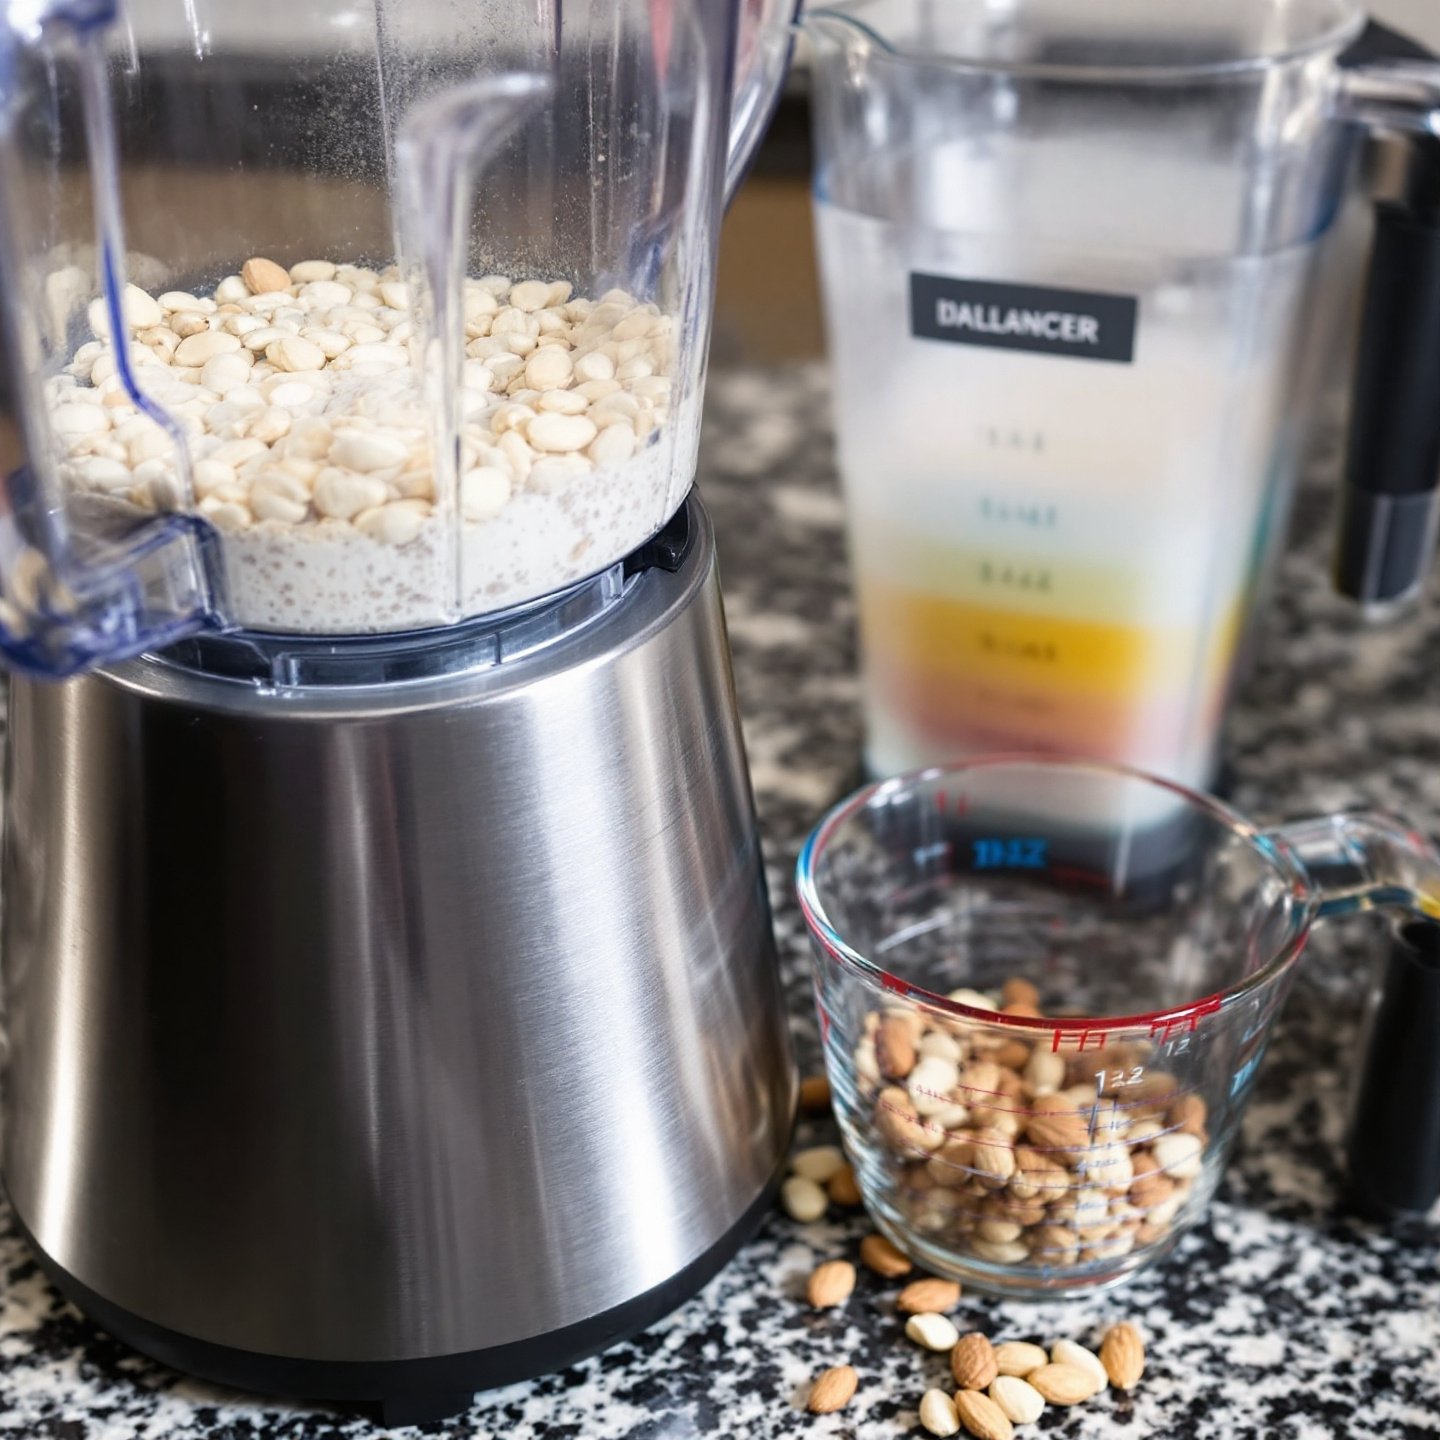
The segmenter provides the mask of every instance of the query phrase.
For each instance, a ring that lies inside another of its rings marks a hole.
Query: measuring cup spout
[[[1440,920],[1440,854],[1426,837],[1396,817],[1369,812],[1337,815],[1298,822],[1262,833],[1259,839],[1293,869],[1310,896],[1313,918],[1319,919],[1380,908],[1396,909]]]

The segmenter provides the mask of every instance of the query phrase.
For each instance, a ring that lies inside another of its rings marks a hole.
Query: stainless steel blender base
[[[795,1095],[756,829],[737,720],[708,522],[692,500],[695,542],[677,572],[650,569],[590,625],[512,663],[416,684],[275,694],[148,659],[57,686],[13,683],[4,882],[5,993],[11,1042],[5,1116],[4,1180],[19,1217],[46,1258],[102,1320],[171,1363],[246,1385],[394,1402],[507,1381],[569,1359],[544,1343],[571,1331],[580,1352],[607,1343],[673,1305],[736,1245],[773,1181],[787,1142]],[[401,1365],[454,1361],[442,1380],[397,1384]],[[215,1362],[226,1353],[277,1362],[274,1381]]]

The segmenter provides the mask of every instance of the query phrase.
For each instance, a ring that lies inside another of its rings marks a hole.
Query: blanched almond
[[[1079,1404],[1093,1397],[1098,1392],[1093,1379],[1087,1372],[1068,1365],[1050,1363],[1025,1377],[1028,1382],[1050,1404],[1065,1406]]]
[[[1085,1347],[1067,1339],[1060,1339],[1051,1346],[1050,1357],[1053,1364],[1073,1366],[1089,1375],[1097,1393],[1105,1388],[1108,1383],[1108,1374],[1099,1357]]]
[[[1043,1396],[1023,1378],[1011,1375],[1000,1375],[993,1381],[988,1390],[989,1397],[993,1400],[1011,1422],[1015,1424],[1030,1424],[1039,1419],[1045,1404]]]
[[[1045,1350],[1037,1344],[1010,1341],[994,1347],[994,1356],[998,1373],[1002,1376],[1024,1377],[1048,1363],[1049,1359]]]

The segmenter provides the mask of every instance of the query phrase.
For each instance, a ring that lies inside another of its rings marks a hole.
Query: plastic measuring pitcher
[[[0,17],[0,265],[7,299],[2,334],[14,402],[0,530],[0,647],[10,662],[41,673],[67,673],[209,628],[314,635],[414,631],[509,609],[603,572],[662,528],[692,485],[720,211],[765,123],[788,55],[793,0],[251,0],[11,0]]]
[[[805,845],[798,867],[798,892],[812,940],[814,986],[836,1114],[868,1209],[882,1230],[928,1268],[1000,1294],[1077,1293],[1114,1283],[1165,1255],[1202,1214],[1215,1189],[1312,924],[1328,916],[1379,907],[1433,917],[1440,913],[1440,854],[1406,824],[1384,816],[1357,813],[1261,830],[1208,797],[1129,769],[1093,762],[1009,756],[912,773],[861,790],[824,817]]]
[[[849,0],[809,12],[815,57],[816,209],[838,439],[861,621],[870,771],[882,774],[1001,747],[1102,755],[1202,786],[1213,778],[1219,726],[1249,617],[1266,583],[1343,288],[1324,268],[1326,235],[1356,176],[1357,140],[1371,124],[1434,132],[1440,124],[1440,66],[1418,62],[1340,63],[1365,21],[1353,0],[1220,0],[1202,5],[1052,0]],[[1440,186],[1381,212],[1347,490],[1346,586],[1377,600],[1413,592],[1433,552],[1440,387]]]

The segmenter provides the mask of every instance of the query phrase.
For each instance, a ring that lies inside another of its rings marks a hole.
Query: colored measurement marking
[[[954,1091],[938,1092],[916,1084],[909,1092],[913,1095],[918,1094],[945,1104],[961,1103],[973,1108],[981,1108],[972,1097],[986,1096],[1009,1100],[1014,1098],[1006,1092],[961,1084],[955,1087]],[[1113,1100],[1108,1109],[1119,1111],[1146,1106],[1162,1107],[1195,1092],[1195,1087],[1179,1087],[1152,1097],[1143,1095],[1128,1101]],[[983,1108],[994,1113],[1027,1116],[1041,1114],[1082,1115],[1088,1113],[1092,1107],[1088,1105],[1069,1111],[1040,1111],[1024,1106],[1002,1105],[985,1102]],[[953,1098],[957,1091],[966,1097],[958,1101]]]
[[[1006,868],[1040,870],[1047,869],[1048,840],[1038,837],[1020,838],[982,838],[972,842],[973,863],[976,870]]]
[[[1177,1016],[1162,1016],[1152,1021],[1149,1028],[1149,1038],[1167,1041],[1178,1031],[1193,1034],[1197,1027],[1199,1020],[1215,1013],[1221,1008],[1221,1001],[1217,996],[1212,998],[1190,1009],[1187,1013]]]

